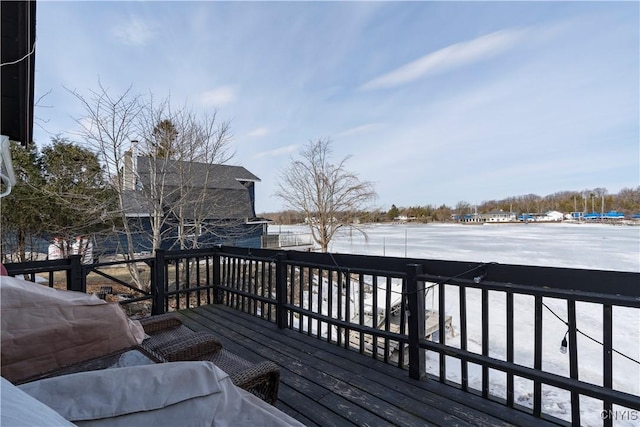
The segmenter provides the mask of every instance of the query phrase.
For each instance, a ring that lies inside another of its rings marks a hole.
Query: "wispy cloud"
[[[254,155],[254,158],[275,157],[286,155],[293,153],[298,150],[299,146],[298,144],[293,144],[286,146],[277,148],[273,150],[266,151],[260,152]]]
[[[45,103],[52,107],[36,111],[46,120],[47,133],[35,126],[36,144],[49,144],[52,134],[68,135],[76,142],[79,124],[72,119],[86,116],[81,104],[61,86],[85,92],[96,85],[96,76],[116,94],[134,84],[135,93],[153,93],[155,97],[171,96],[172,102],[204,112],[214,106],[230,119],[238,137],[236,160],[263,180],[256,192],[256,208],[264,212],[281,209],[273,197],[279,170],[287,167],[306,141],[321,136],[333,137],[335,159],[353,155],[347,166],[364,180],[375,182],[381,205],[454,204],[459,200],[479,201],[511,195],[586,188],[638,185],[638,47],[637,2],[529,2],[526,7],[515,7],[507,2],[358,2],[274,4],[259,2],[168,2],[151,4],[143,2],[41,2],[39,9],[39,70],[36,74],[36,97],[53,88]],[[419,196],[409,183],[425,183]]]
[[[367,90],[396,87],[419,79],[427,75],[445,71],[449,69],[466,65],[485,60],[508,50],[515,46],[523,37],[525,30],[513,29],[495,32],[469,41],[454,44],[424,56],[395,70],[373,79],[362,85],[361,89]]]
[[[371,123],[363,125],[347,129],[338,133],[336,136],[339,137],[343,137],[357,135],[372,132],[381,128],[383,124],[377,123]]]
[[[268,128],[264,127],[260,127],[253,130],[248,133],[248,136],[253,137],[263,137],[269,134],[270,132]]]
[[[150,23],[134,17],[131,17],[128,21],[117,26],[112,31],[116,38],[126,45],[139,46],[143,46],[153,39],[155,32],[154,25]]]
[[[235,100],[236,96],[236,89],[232,86],[221,86],[205,92],[201,96],[201,101],[203,105],[208,106],[214,106],[218,107],[229,104]]]

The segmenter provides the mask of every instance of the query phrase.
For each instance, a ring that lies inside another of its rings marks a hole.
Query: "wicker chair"
[[[165,363],[169,361],[161,355],[147,348],[138,345],[112,353],[55,369],[48,372],[42,373],[13,381],[13,383],[17,385],[42,379],[82,372],[106,369],[113,367],[135,366],[153,363]],[[132,356],[129,363],[123,363],[122,357],[133,352],[138,353]]]
[[[140,320],[146,333],[151,337],[143,342],[142,346],[159,354],[169,361],[181,361],[188,360],[211,361],[229,375],[235,385],[253,394],[272,405],[277,402],[280,372],[279,367],[271,361],[266,361],[254,364],[227,350],[208,332],[195,332],[183,325],[179,318],[173,314],[169,313]]]
[[[175,315],[171,313],[158,315],[140,319],[140,322],[149,338],[145,339],[143,343],[144,347],[148,348],[154,351],[160,352],[164,348],[175,341],[184,339],[195,334],[195,332],[183,325],[180,319]]]

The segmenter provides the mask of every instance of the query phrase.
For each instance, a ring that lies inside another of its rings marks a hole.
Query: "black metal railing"
[[[135,284],[132,280],[126,281],[110,272],[111,267],[139,268],[136,265],[155,266],[155,258],[149,258],[133,260],[125,260],[82,264],[82,255],[73,255],[68,258],[56,260],[22,262],[6,264],[9,276],[19,276],[27,280],[53,287],[62,280],[64,289],[81,292],[88,293],[87,278],[91,273],[100,277],[101,285],[96,288],[94,292],[104,299],[106,293],[113,293],[113,286],[104,285],[118,285],[129,292],[128,296],[118,302],[125,306],[139,302],[152,301],[156,293],[153,288],[154,283],[158,283],[154,279],[152,270],[147,284],[141,283]],[[57,278],[56,275],[62,275],[63,279]],[[160,311],[154,310],[154,314]]]
[[[638,355],[619,353],[613,343],[626,340],[630,349],[639,349],[640,332],[624,337],[615,334],[613,312],[631,309],[626,318],[640,315],[640,277],[638,273],[397,258],[220,248],[222,272],[217,290],[223,296],[219,302],[272,321],[278,324],[407,369],[412,377],[434,379],[543,418],[580,425],[593,423],[594,418],[607,427],[616,419],[639,417],[640,405],[639,388],[616,387],[614,379],[629,377],[623,366],[629,366],[636,377],[640,371]],[[601,360],[596,364],[603,377],[591,375],[585,365],[593,350],[588,344],[596,347]],[[550,399],[567,402],[567,407],[557,412],[544,410]],[[559,353],[563,338],[567,339],[565,356]],[[255,310],[261,304],[266,304],[268,309]]]
[[[622,338],[615,330],[622,320],[640,316],[640,274],[636,273],[400,258],[221,247],[188,251],[157,251],[155,257],[142,261],[151,268],[151,286],[139,299],[150,300],[153,314],[210,304],[222,304],[333,344],[344,347],[408,370],[410,376],[417,379],[427,378],[449,384],[536,416],[576,425],[593,423],[594,408],[603,425],[608,426],[617,418],[633,420],[640,412],[640,390],[617,384],[621,378],[640,373],[637,350],[640,346],[640,332]],[[10,274],[47,274],[51,271],[65,271],[68,289],[86,291],[86,276],[105,264],[83,266],[77,257],[67,260],[7,265]],[[567,404],[561,414],[546,409],[547,395],[554,394]],[[589,371],[586,361],[596,352],[598,374]],[[625,339],[631,355],[617,349]],[[561,340],[567,356],[558,357]]]
[[[478,266],[475,278],[451,280],[436,275],[419,273],[416,290],[420,296],[420,283],[437,283],[439,299],[438,307],[447,307],[447,298],[452,296],[458,306],[460,339],[458,345],[450,345],[444,333],[438,343],[419,338],[418,347],[438,353],[436,378],[446,383],[449,360],[458,360],[462,374],[461,388],[470,391],[468,370],[470,363],[481,367],[480,392],[484,398],[496,398],[490,391],[490,378],[501,375],[505,393],[499,398],[509,407],[523,407],[515,400],[515,383],[524,379],[532,382],[532,395],[530,411],[537,417],[543,417],[543,387],[552,387],[565,391],[571,409],[568,419],[573,425],[581,425],[580,399],[586,396],[599,400],[602,406],[597,413],[606,425],[611,425],[615,413],[623,417],[626,410],[634,410],[634,417],[640,409],[640,397],[636,389],[634,394],[617,390],[613,386],[614,367],[613,356],[628,357],[623,354],[615,355],[612,313],[614,307],[635,310],[636,318],[640,312],[640,299],[638,295],[638,274],[630,273],[490,265]],[[515,298],[529,298],[527,303],[533,313],[533,329],[531,339],[518,345],[532,348],[533,361],[517,362],[514,355],[519,349],[515,337],[519,318],[522,322],[523,313],[516,313]],[[603,382],[597,384],[580,371],[578,336],[594,341],[600,348]],[[481,305],[476,336],[480,335],[480,351],[472,351],[466,346],[470,340],[468,310],[469,294],[472,290],[477,291]],[[558,346],[567,352],[568,375],[545,368],[545,356],[558,351]],[[500,355],[491,354],[490,334],[497,327],[503,331],[504,352]],[[521,282],[491,280],[493,273],[498,278],[505,269],[520,270]],[[577,319],[577,305],[588,302],[588,315],[593,325],[579,326]],[[504,328],[489,319],[497,313],[504,319]],[[632,371],[639,375],[638,361],[628,358],[633,366]],[[635,341],[636,350],[639,343],[637,334],[623,338]],[[539,285],[533,285],[531,277],[535,268],[536,274]],[[619,368],[617,378],[626,377],[626,373]],[[585,333],[583,329],[590,329],[597,339]],[[444,320],[441,312],[439,319],[441,328]]]

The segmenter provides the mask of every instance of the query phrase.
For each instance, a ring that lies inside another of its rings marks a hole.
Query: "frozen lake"
[[[591,224],[505,224],[475,225],[441,224],[416,225],[412,224],[363,225],[366,237],[357,231],[345,231],[339,234],[329,246],[331,252],[464,261],[640,272],[640,227]],[[635,360],[640,360],[640,314],[638,309],[615,307],[613,311],[614,335],[614,349]],[[543,311],[543,367],[545,371],[567,376],[569,371],[568,357],[557,350],[567,327],[548,310]],[[532,340],[534,324],[532,297],[521,295],[515,298],[516,323],[515,336],[516,348],[515,361],[525,366],[533,367],[533,355]],[[506,300],[502,292],[490,291],[490,355],[504,361],[506,348],[505,337]],[[581,380],[602,385],[602,346],[579,334],[578,347]],[[614,389],[640,395],[640,366],[632,360],[616,354],[614,358]],[[479,291],[470,289],[467,294],[468,322],[468,350],[481,353],[481,308]],[[602,340],[602,308],[599,304],[577,303],[577,323],[580,330],[591,337]],[[570,394],[546,385],[543,389],[543,411],[559,418],[569,420]],[[454,335],[446,339],[446,345],[460,348],[458,300],[457,287],[447,285],[445,313],[452,316]],[[581,400],[582,425],[603,425],[600,416],[601,402],[583,396]],[[514,385],[517,403],[531,407],[532,382],[519,378]],[[505,398],[505,375],[497,374],[490,377],[491,394]],[[565,301],[544,297],[544,303],[564,320],[568,317]],[[447,378],[460,383],[459,362],[448,357]],[[270,233],[284,232],[309,233],[306,226],[270,226]],[[481,373],[477,365],[469,369],[469,382],[472,387],[481,388]],[[427,371],[437,375],[438,359],[434,353],[427,352]],[[632,426],[634,421],[615,421],[616,426]],[[437,306],[429,307],[434,295],[427,296],[427,308],[439,309]]]
[[[364,225],[360,227],[366,233],[366,237],[356,230],[345,230],[339,233],[329,246],[330,252],[361,254],[477,262],[494,262],[512,264],[609,270],[640,272],[640,227],[593,224],[530,224],[498,224],[476,225],[444,224],[402,224]],[[305,226],[269,226],[269,233],[290,231],[304,233],[309,229]]]

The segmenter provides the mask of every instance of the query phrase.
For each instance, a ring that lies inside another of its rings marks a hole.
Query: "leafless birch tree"
[[[350,157],[349,155],[336,164],[331,163],[331,139],[321,139],[314,142],[312,140],[301,152],[298,159],[292,159],[291,165],[281,172],[276,196],[283,200],[287,207],[304,213],[314,241],[318,244],[323,252],[327,251],[330,242],[338,230],[345,226],[351,226],[355,214],[363,209],[377,197],[372,183],[359,180],[358,175],[346,169],[346,164]]]

